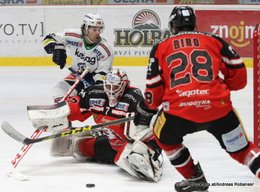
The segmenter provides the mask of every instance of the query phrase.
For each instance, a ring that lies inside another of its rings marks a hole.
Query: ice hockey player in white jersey
[[[60,66],[60,69],[63,69],[66,64],[67,54],[68,50],[72,59],[72,69],[80,74],[87,68],[89,69],[89,73],[85,76],[85,80],[80,83],[72,93],[72,95],[76,95],[83,88],[95,83],[101,83],[105,74],[111,69],[113,60],[113,53],[112,49],[102,37],[100,36],[103,31],[105,26],[102,17],[98,14],[93,13],[89,13],[84,16],[83,23],[80,29],[67,29],[62,32],[48,34],[43,40],[44,48],[47,54],[52,54],[52,59],[54,63]],[[63,80],[57,83],[53,90],[53,98],[55,99],[61,97],[63,97],[70,88],[70,87],[76,80],[76,75],[70,74]]]

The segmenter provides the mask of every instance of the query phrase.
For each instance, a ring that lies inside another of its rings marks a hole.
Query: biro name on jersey
[[[96,62],[96,57],[91,57],[85,56],[85,54],[79,51],[78,48],[75,50],[75,55],[81,59],[89,63],[89,64],[94,65]]]

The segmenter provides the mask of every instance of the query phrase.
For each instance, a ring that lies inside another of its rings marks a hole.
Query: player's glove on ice
[[[144,101],[140,101],[142,102],[139,102],[137,106],[137,110],[136,114],[134,118],[134,123],[136,126],[140,125],[144,125],[149,126],[153,115],[154,115],[158,112],[156,110],[152,110],[147,107],[144,103]]]
[[[53,62],[60,66],[60,69],[63,69],[66,63],[67,54],[66,53],[66,49],[64,45],[62,44],[56,44],[53,51],[53,56],[52,58]]]

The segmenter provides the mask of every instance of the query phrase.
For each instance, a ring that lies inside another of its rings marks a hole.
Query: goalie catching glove
[[[38,129],[44,127],[44,128],[48,127],[47,131],[55,133],[62,131],[67,128],[69,127],[68,115],[70,114],[70,109],[66,102],[62,102],[57,104],[52,105],[40,106],[28,106],[27,109],[28,115],[30,120],[32,121],[34,128]]]

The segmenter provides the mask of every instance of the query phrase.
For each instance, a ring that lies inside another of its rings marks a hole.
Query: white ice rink
[[[116,166],[92,163],[83,163],[75,161],[73,158],[54,158],[49,156],[49,141],[35,144],[18,165],[18,169],[24,173],[31,176],[31,179],[27,181],[19,181],[5,176],[11,166],[10,162],[19,151],[22,145],[9,137],[0,129],[0,191],[4,192],[110,192],[174,192],[174,182],[181,180],[183,178],[174,170],[165,156],[164,161],[164,173],[159,183],[151,183],[138,180],[130,176]],[[63,77],[67,73],[66,69],[61,71],[56,67],[0,67],[0,123],[7,119],[17,130],[29,137],[34,130],[27,116],[26,107],[28,105],[53,104],[50,95],[50,91],[54,84]],[[192,155],[195,160],[199,160],[204,171],[208,181],[211,185],[223,183],[230,186],[223,187],[217,186],[211,186],[209,192],[220,192],[224,191],[233,192],[260,192],[260,183],[251,173],[248,168],[238,163],[229,157],[220,147],[216,140],[206,132],[201,132],[193,135],[186,136],[184,142],[189,148]],[[248,69],[248,84],[246,88],[239,92],[234,92],[232,96],[234,106],[238,111],[246,129],[250,139],[253,140],[253,94],[252,69]],[[132,84],[139,87],[143,90],[145,82],[145,67],[125,67]],[[96,187],[92,188],[85,188],[86,183],[95,183]],[[240,185],[252,184],[254,186],[249,187],[237,186]],[[92,124],[92,120],[84,124]]]

